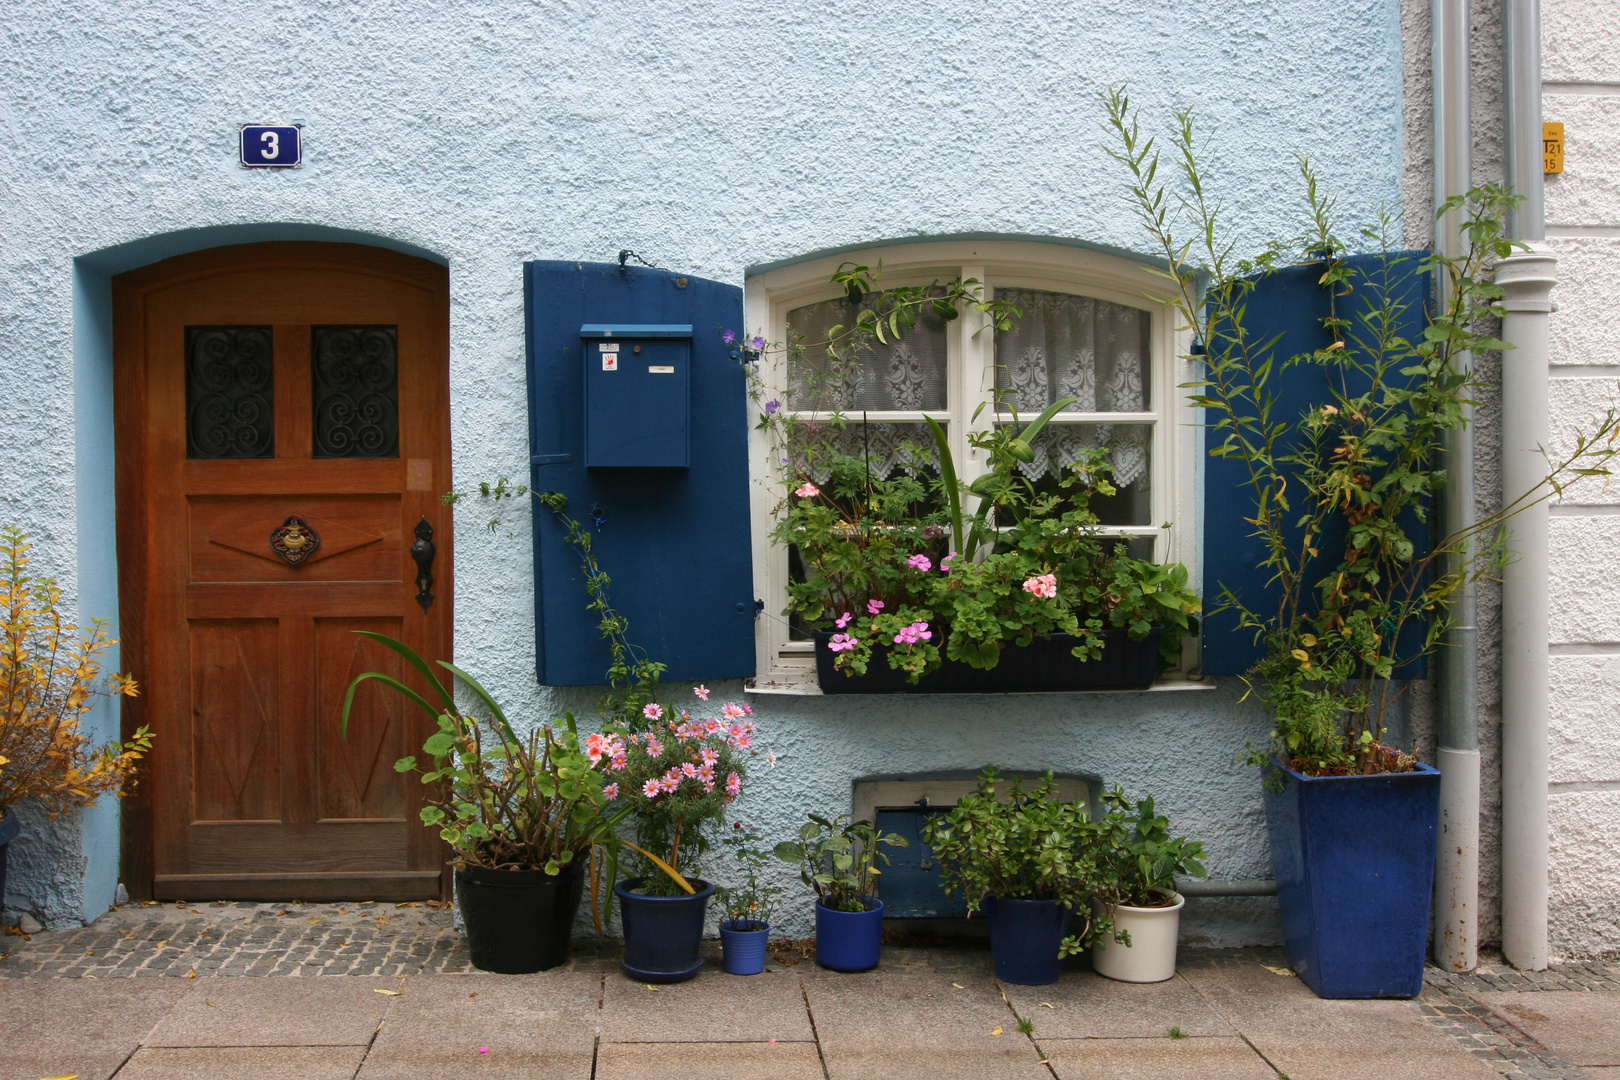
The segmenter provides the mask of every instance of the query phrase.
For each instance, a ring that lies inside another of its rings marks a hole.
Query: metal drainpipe
[[[1440,811],[1434,893],[1434,958],[1437,965],[1454,973],[1471,970],[1478,964],[1478,936],[1480,764],[1478,723],[1476,595],[1471,585],[1456,591],[1452,609],[1453,623],[1438,656],[1438,767],[1441,772]],[[1468,191],[1471,185],[1470,96],[1471,30],[1468,0],[1432,0],[1431,12],[1433,62],[1435,202]],[[1444,532],[1466,529],[1476,521],[1472,406],[1464,406],[1464,425],[1448,434],[1444,445],[1447,479],[1443,497]],[[1461,215],[1451,214],[1436,223],[1436,249],[1445,256],[1462,255],[1464,241],[1457,223]],[[1472,370],[1472,356],[1466,352],[1455,357],[1458,371]],[[1436,301],[1443,306],[1450,299],[1444,281],[1439,280]]]
[[[1508,523],[1508,546],[1514,557],[1503,573],[1502,648],[1502,930],[1504,955],[1518,968],[1541,971],[1548,966],[1549,838],[1548,804],[1549,708],[1549,506],[1544,502],[1519,514]],[[1504,501],[1517,498],[1545,478],[1549,421],[1549,316],[1554,307],[1549,294],[1556,282],[1556,260],[1540,241],[1544,239],[1539,15],[1536,0],[1505,0],[1506,88],[1506,159],[1509,184],[1525,199],[1511,222],[1511,236],[1530,243],[1531,251],[1501,261],[1495,279],[1505,292],[1502,338],[1513,346],[1503,359],[1502,471]]]

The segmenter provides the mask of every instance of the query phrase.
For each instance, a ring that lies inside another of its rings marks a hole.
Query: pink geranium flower
[[[1057,594],[1057,588],[1055,575],[1050,573],[1029,578],[1023,584],[1023,589],[1038,598],[1055,598]]]
[[[929,630],[927,622],[914,622],[895,635],[893,640],[897,644],[914,644],[920,641],[930,640],[933,635]]]
[[[884,609],[885,603],[880,600],[870,599],[867,603],[867,608],[869,615],[876,615]]]
[[[806,481],[802,486],[795,490],[794,494],[801,498],[810,498],[820,494],[819,490],[813,483]]]
[[[940,571],[948,574],[951,568],[950,564],[953,560],[958,557],[959,552],[953,551],[940,561]]]
[[[911,556],[907,561],[907,565],[911,568],[924,572],[929,571],[932,567],[932,562],[927,556],[919,553]]]
[[[828,644],[829,651],[837,652],[855,649],[857,643],[856,639],[848,634],[834,634]]]
[[[835,625],[838,629],[842,630],[852,621],[853,617],[852,613],[845,611],[835,621]]]

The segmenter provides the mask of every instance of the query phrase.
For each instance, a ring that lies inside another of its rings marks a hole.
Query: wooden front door
[[[142,695],[125,708],[125,729],[148,723],[156,737],[150,763],[125,811],[125,878],[133,895],[193,899],[403,899],[439,895],[444,858],[435,834],[420,824],[421,784],[391,766],[422,743],[428,718],[374,681],[358,694],[346,739],[338,732],[343,694],[355,675],[371,669],[407,676],[397,656],[352,632],[369,629],[401,639],[430,660],[451,656],[451,517],[435,495],[448,487],[448,272],[440,266],[386,251],[344,244],[267,243],[197,252],[122,275],[114,280],[122,667],[140,680]],[[411,545],[431,528],[431,585],[421,590]]]

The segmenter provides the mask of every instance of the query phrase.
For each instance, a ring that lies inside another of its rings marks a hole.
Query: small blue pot
[[[732,975],[753,975],[762,973],[764,969],[769,935],[769,924],[753,920],[721,922],[719,929],[722,946],[723,970]]]
[[[632,979],[646,983],[673,983],[691,979],[703,967],[700,945],[706,921],[706,905],[715,890],[712,884],[697,878],[690,881],[699,890],[693,895],[658,897],[637,894],[631,891],[643,884],[643,878],[633,878],[615,884],[615,893],[619,901],[624,935],[624,953],[620,968]]]
[[[10,843],[20,831],[21,822],[14,809],[8,808],[3,818],[0,818],[0,906],[3,906],[7,858]]]
[[[878,965],[881,955],[883,903],[874,897],[864,897],[863,902],[868,906],[864,912],[847,912],[831,909],[818,902],[816,906],[816,959],[820,966],[836,971],[853,973],[870,970]]]
[[[1025,985],[1044,985],[1056,982],[1061,974],[1060,945],[1069,930],[1073,911],[1054,900],[1024,900],[987,897],[982,905],[987,920],[996,977],[1002,981]]]
[[[1406,998],[1420,993],[1430,922],[1440,779],[1439,771],[1421,763],[1413,773],[1310,778],[1278,764],[1284,783],[1281,793],[1265,791],[1265,805],[1289,966],[1322,998]]]

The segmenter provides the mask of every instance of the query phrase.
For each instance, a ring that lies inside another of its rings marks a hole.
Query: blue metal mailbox
[[[690,468],[690,379],[692,326],[688,324],[586,324],[581,327],[585,370],[585,465],[589,468]]]

